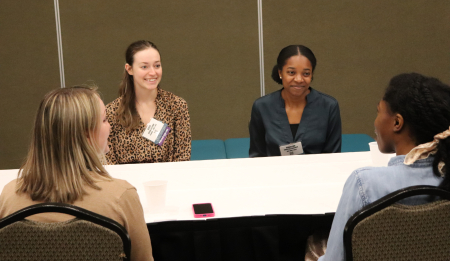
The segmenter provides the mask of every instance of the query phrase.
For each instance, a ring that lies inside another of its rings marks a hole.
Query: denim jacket
[[[349,218],[356,212],[367,205],[394,191],[410,186],[421,185],[428,185],[437,186],[441,183],[443,179],[434,175],[432,168],[433,157],[417,161],[409,166],[404,164],[405,155],[392,157],[387,167],[364,167],[356,170],[350,175],[345,184],[343,191],[333,222],[327,246],[326,255],[319,258],[319,261],[341,260],[345,260],[343,237],[344,228]],[[401,202],[407,204],[421,204],[426,202],[418,202],[424,198],[417,198],[406,202]]]

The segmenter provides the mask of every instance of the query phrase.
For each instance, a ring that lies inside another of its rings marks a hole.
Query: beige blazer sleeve
[[[146,260],[153,261],[152,250],[149,233],[147,227],[144,217],[143,209],[140,201],[139,197],[135,188],[131,188],[124,192],[121,197],[119,201],[119,205],[123,211],[124,217],[124,226],[128,232],[131,240],[131,261],[142,261]]]

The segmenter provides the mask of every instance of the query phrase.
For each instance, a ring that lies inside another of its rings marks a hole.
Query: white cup
[[[165,180],[154,180],[146,182],[145,181],[144,185],[146,196],[148,209],[148,213],[154,214],[155,213],[160,213],[164,211],[166,198],[167,185],[167,181]]]
[[[389,161],[391,157],[396,156],[394,155],[396,154],[392,153],[387,154],[380,152],[377,142],[376,141],[374,142],[370,142],[369,145],[370,148],[373,166],[387,166]]]

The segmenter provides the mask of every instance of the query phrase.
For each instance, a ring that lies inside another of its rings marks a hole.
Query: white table
[[[351,153],[323,154],[277,157],[215,160],[148,164],[136,164],[107,166],[108,172],[114,177],[126,180],[136,187],[145,211],[147,213],[145,192],[143,182],[151,180],[168,180],[166,210],[164,214],[145,214],[146,223],[167,220],[193,220],[192,204],[209,202],[213,204],[217,218],[274,214],[318,214],[330,212],[335,212],[341,195],[343,186],[348,176],[357,168],[373,164],[369,152],[355,152]],[[0,190],[11,180],[17,177],[17,170],[0,170]]]

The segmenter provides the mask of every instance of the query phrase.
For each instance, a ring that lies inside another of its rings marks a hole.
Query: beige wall
[[[1,92],[0,97],[0,169],[18,168],[26,155],[35,113],[41,99],[48,91],[59,86],[59,71],[57,45],[55,30],[55,18],[53,1],[36,1],[17,0],[2,2],[0,10],[0,83]]]
[[[232,4],[228,1],[215,1],[213,6],[209,0],[184,1],[159,1],[155,3],[148,1],[128,1],[116,0],[99,3],[89,0],[61,1],[61,25],[63,34],[64,58],[66,66],[66,77],[68,86],[88,80],[96,80],[107,103],[117,97],[118,86],[121,79],[125,62],[124,54],[128,45],[135,40],[146,39],[153,41],[160,49],[163,69],[161,87],[184,98],[189,104],[193,139],[222,139],[247,136],[248,132],[246,128],[252,103],[260,95],[259,84],[258,29],[256,4],[249,1],[236,1]]]
[[[270,79],[270,72],[275,64],[280,49],[290,44],[302,44],[311,48],[317,59],[317,65],[312,86],[317,89],[333,96],[339,101],[343,127],[343,133],[365,133],[374,137],[373,122],[376,116],[376,107],[389,81],[394,75],[405,72],[416,72],[439,78],[446,83],[450,83],[450,1],[424,1],[420,0],[398,1],[332,1],[308,2],[300,5],[297,0],[264,0],[264,37],[266,84],[266,91],[271,92],[281,87]]]
[[[99,85],[106,103],[116,98],[123,71],[125,49],[133,40],[146,39],[153,41],[160,49],[164,69],[162,87],[186,99],[190,109],[193,139],[223,139],[248,136],[247,126],[252,102],[260,96],[258,38],[257,1],[118,1],[60,0],[61,27],[65,69],[66,86],[94,81]],[[373,136],[373,122],[376,112],[376,106],[389,79],[397,73],[414,71],[439,78],[450,83],[450,1],[444,1],[356,1],[328,1],[313,2],[286,0],[262,0],[264,27],[264,53],[266,94],[281,88],[269,78],[280,49],[289,44],[303,44],[311,48],[316,55],[318,62],[312,87],[336,97],[340,104],[344,133],[365,133]],[[2,95],[0,99],[0,169],[17,168],[26,154],[34,114],[40,100],[47,91],[59,86],[59,74],[53,1],[16,1],[5,2],[0,12],[0,30],[2,37],[0,41],[1,81]]]

